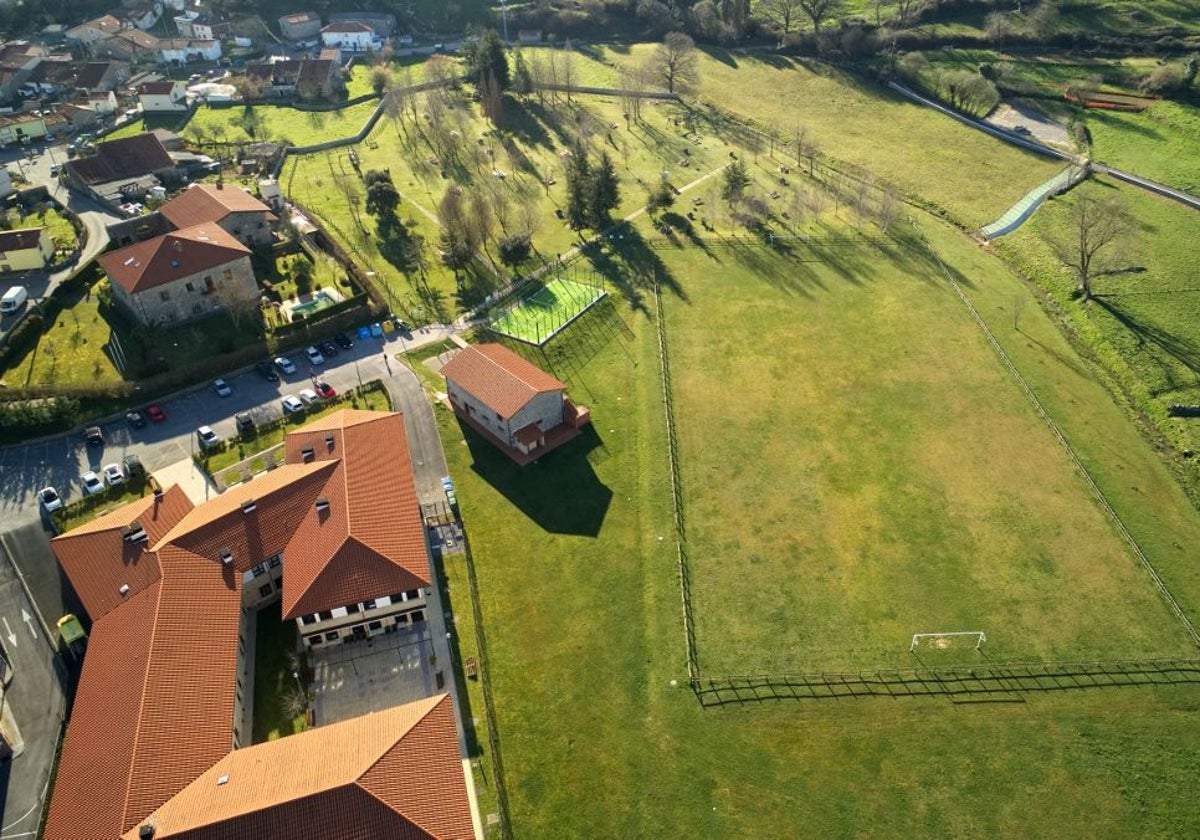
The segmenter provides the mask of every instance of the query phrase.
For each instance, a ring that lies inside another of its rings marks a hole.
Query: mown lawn
[[[1140,113],[1107,112],[1096,109],[1086,110],[1086,123],[1093,140],[1093,156],[1097,161],[1194,194],[1200,192],[1200,155],[1197,151],[1200,140],[1200,108],[1179,103],[1163,101]]]
[[[1187,836],[1200,831],[1197,813],[1190,805],[1191,768],[1200,757],[1200,692],[1190,687],[1027,695],[1022,704],[952,704],[942,701],[784,702],[704,711],[687,689],[678,578],[675,565],[652,301],[636,268],[644,254],[609,254],[628,284],[611,296],[628,331],[589,321],[548,350],[552,370],[570,383],[572,397],[593,408],[593,434],[521,470],[443,415],[446,454],[475,552],[514,830],[521,837],[601,836],[754,837],[795,835],[797,824],[812,836],[1011,836],[1069,833],[1086,823],[1090,837]],[[1200,585],[1186,549],[1200,538],[1198,519],[1158,460],[1016,278],[949,228],[931,225],[925,231],[946,262],[969,281],[968,292],[1185,606],[1196,617]],[[934,291],[887,269],[877,255],[839,262],[847,273],[835,281],[818,264],[800,264],[786,277],[764,271],[758,280],[764,298],[797,309],[853,293],[878,296],[881,310],[901,317],[900,291],[940,312]],[[726,249],[707,257],[658,249],[659,266],[680,292],[664,289],[669,315],[713,303],[703,288],[725,273],[736,279],[748,273]],[[751,329],[726,329],[712,333],[713,364],[756,355],[780,390],[812,374],[774,368],[789,347],[747,339]],[[944,367],[979,386],[996,362],[976,355],[978,336],[952,324],[945,335]],[[1091,577],[1123,574],[1129,558],[1108,556],[1121,567],[1102,570],[1077,564],[1085,578],[1013,608],[1060,610],[1062,601],[1088,610]],[[829,388],[850,392],[872,377],[893,381],[889,367],[829,380]],[[743,544],[778,538],[779,524],[752,519],[744,523]],[[803,431],[764,417],[760,433],[803,444]],[[724,381],[712,398],[737,413],[742,381]],[[724,595],[749,614],[762,609],[740,580]],[[843,322],[849,329],[875,323],[882,316],[864,307]],[[995,436],[1028,426],[1019,416],[983,433]],[[1131,600],[1141,600],[1150,585],[1136,575],[1129,579]],[[1174,637],[1148,604],[1148,614],[1165,641]],[[699,420],[678,414],[681,431],[692,435]],[[912,353],[939,343],[940,335],[922,335]],[[889,602],[860,605],[879,616],[895,605]],[[718,481],[750,465],[725,464]],[[943,568],[930,563],[914,571],[935,576]],[[687,521],[698,525],[703,512],[692,504]],[[1017,519],[1008,539],[1027,539]],[[997,463],[1002,475],[1030,467]],[[826,286],[799,287],[816,275]],[[589,790],[587,807],[579,807],[579,790]],[[801,335],[820,328],[800,321]],[[1034,446],[1054,463],[1058,454]],[[1048,481],[1065,480],[1056,466]],[[1081,537],[1080,554],[1094,554]]]
[[[197,110],[181,134],[192,142],[247,142],[253,140],[305,145],[354,135],[362,128],[377,104],[374,100],[334,111],[304,111],[285,105],[234,106],[226,108],[204,106]]]
[[[1025,661],[1187,655],[1190,643],[1093,499],[1062,448],[1030,406],[934,263],[895,247],[884,253],[861,241],[830,246],[800,245],[794,258],[772,254],[761,246],[681,253],[672,270],[686,280],[687,299],[666,301],[701,660],[706,671],[717,673],[792,673],[914,663],[907,647],[913,632],[984,630],[990,660]],[[925,653],[926,665],[957,658]]]

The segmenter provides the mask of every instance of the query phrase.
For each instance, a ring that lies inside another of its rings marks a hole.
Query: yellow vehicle
[[[63,642],[68,649],[77,654],[82,652],[86,645],[87,636],[81,623],[74,614],[66,614],[58,620],[57,626]]]

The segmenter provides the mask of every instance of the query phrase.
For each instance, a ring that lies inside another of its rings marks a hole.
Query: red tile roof
[[[204,184],[193,186],[162,206],[159,211],[176,227],[181,229],[206,222],[220,222],[233,213],[265,213],[272,222],[276,217],[270,212],[270,208],[248,192],[240,188],[219,184]]]
[[[187,837],[191,840],[257,840],[261,838],[315,837],[330,840],[345,838],[471,838],[473,829],[450,697],[444,694],[229,753],[146,819],[154,824],[156,840]],[[133,828],[126,837],[137,838]]]
[[[164,81],[147,82],[140,84],[137,88],[136,92],[140,95],[170,95],[174,90],[176,85],[183,83],[177,81],[163,80]]]
[[[504,418],[511,418],[537,394],[566,389],[566,385],[502,345],[491,343],[469,346],[459,351],[442,369],[442,376],[453,382]]]
[[[431,578],[425,530],[417,497],[402,414],[343,409],[286,435],[285,450],[288,463],[303,463],[305,449],[312,448],[314,463],[337,463],[320,494],[330,503],[326,511],[318,511],[314,504],[295,531],[285,550],[287,583],[284,588],[283,611],[287,619],[429,585]]]
[[[251,251],[215,223],[207,222],[172,232],[101,255],[98,259],[111,281],[134,293],[158,287],[204,271],[214,269],[236,260],[248,257]]]
[[[450,701],[444,697],[313,732],[306,740],[230,752],[233,736],[243,572],[285,550],[285,598],[339,606],[429,584],[428,557],[401,414],[346,410],[324,417],[290,434],[285,442],[290,462],[193,509],[177,486],[162,497],[129,504],[54,540],[54,550],[96,619],[64,749],[44,836],[50,840],[132,836],[150,813],[161,823],[159,837],[219,838],[264,837],[468,837],[472,831]],[[120,531],[136,518],[149,537],[146,543],[128,544]],[[214,774],[253,780],[250,785],[223,786],[211,800]],[[130,581],[130,593],[113,599],[118,581]],[[316,512],[315,501],[322,496],[331,502],[328,514]],[[219,557],[223,548],[231,549],[235,561],[226,566]],[[304,463],[303,449],[313,447],[314,460]]]
[[[365,33],[374,32],[371,27],[361,22],[345,21],[331,23],[322,28],[321,33]]]
[[[180,487],[172,486],[160,497],[149,496],[116,509],[51,541],[51,546],[91,619],[96,621],[160,579],[157,556],[149,549],[192,509],[192,503]],[[146,533],[148,540],[133,542],[125,541],[122,531],[137,522]],[[129,592],[122,596],[119,591],[122,586],[129,586]]]
[[[18,251],[39,248],[41,235],[45,227],[0,231],[0,252]]]

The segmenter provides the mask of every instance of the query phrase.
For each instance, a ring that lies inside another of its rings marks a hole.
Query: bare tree
[[[758,13],[764,17],[780,29],[782,36],[786,37],[792,30],[800,16],[804,13],[800,0],[761,0],[757,8]]]
[[[699,78],[698,59],[694,42],[688,35],[678,32],[672,32],[667,34],[663,42],[651,57],[652,66],[663,83],[671,93],[682,93],[694,88]]]
[[[888,186],[881,191],[876,209],[876,221],[881,231],[886,234],[889,230],[898,220],[903,207],[901,198],[893,187]]]
[[[547,76],[548,72],[545,59],[542,50],[532,52],[528,59],[528,68],[533,89],[537,96],[539,105],[543,107],[545,106]]]
[[[561,49],[561,60],[559,66],[562,82],[566,89],[566,96],[569,103],[571,100],[572,87],[575,77],[574,71],[573,48],[570,39],[566,39]]]
[[[1078,197],[1071,211],[1068,235],[1052,243],[1058,259],[1075,274],[1083,302],[1089,301],[1092,296],[1092,282],[1095,278],[1129,271],[1129,267],[1117,267],[1111,257],[1123,250],[1117,246],[1133,234],[1133,218],[1116,197],[1098,198],[1086,194]]]
[[[813,178],[816,158],[820,155],[820,148],[805,126],[797,124],[791,135],[789,145],[795,157],[798,167],[803,160],[808,162],[808,176]]]
[[[226,282],[222,286],[219,296],[224,309],[235,329],[240,332],[243,322],[247,319],[261,313],[261,298],[256,288],[252,289],[247,288],[244,284],[236,282]]]
[[[842,0],[795,0],[799,6],[812,22],[815,36],[820,39],[822,23],[830,17],[840,11],[842,7]]]

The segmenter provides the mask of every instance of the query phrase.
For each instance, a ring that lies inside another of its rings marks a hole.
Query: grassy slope
[[[735,54],[713,50],[701,60],[701,96],[734,113],[788,131],[798,124],[807,128],[829,158],[862,167],[945,209],[952,217],[972,227],[992,221],[1033,186],[1046,180],[1061,167],[1045,159],[1020,151],[910,103],[873,84],[830,67],[773,55]],[[653,45],[638,45],[626,53],[608,53],[614,62],[643,61]]]
[[[249,107],[236,106],[227,108],[203,107],[197,110],[182,133],[192,139],[198,130],[204,131],[209,139],[215,138],[225,142],[245,142],[251,140],[289,141],[292,145],[305,145],[356,134],[362,127],[376,106],[376,101],[369,101],[335,111],[302,111],[286,106],[265,105]],[[247,131],[247,126],[254,126],[254,139]]]
[[[907,648],[911,633],[939,629],[984,629],[991,659],[1016,661],[1188,654],[1189,643],[1092,499],[1061,447],[1014,384],[936,267],[902,251],[880,256],[866,243],[832,248],[800,248],[799,262],[755,250],[682,253],[674,271],[687,279],[687,303],[667,305],[679,421],[701,662],[711,673],[788,672],[912,664]],[[1058,595],[1068,588],[1078,596],[1066,602]],[[711,399],[734,384],[728,399]]]
[[[1179,836],[1200,831],[1195,810],[1184,806],[1193,784],[1189,768],[1200,758],[1199,695],[1192,689],[1123,690],[1029,697],[1027,703],[1005,706],[883,701],[771,705],[703,711],[686,689],[668,684],[685,678],[678,587],[670,543],[669,491],[664,460],[654,329],[645,316],[624,312],[632,337],[610,342],[592,361],[557,365],[578,399],[592,406],[603,447],[553,455],[523,472],[506,467],[484,447],[463,445],[456,430],[446,436],[446,450],[476,551],[515,830],[519,836],[787,836],[800,824],[815,836],[1018,835],[1041,829],[1067,831],[1085,822],[1092,837]],[[1200,529],[1153,455],[1067,348],[1051,322],[1030,302],[1021,315],[1021,331],[1001,335],[1070,433],[1088,436],[1080,450],[1086,462],[1109,459],[1100,477],[1149,551],[1194,543]],[[996,329],[1011,321],[1010,303],[1023,287],[989,258],[938,226],[928,231],[945,258],[978,281],[970,292]],[[581,505],[605,496],[596,481],[611,494],[599,528]],[[1200,585],[1194,580],[1176,594],[1200,604]],[[665,253],[667,267],[684,266]]]
[[[1200,193],[1200,157],[1197,153],[1197,140],[1200,136],[1200,109],[1178,103],[1163,101],[1140,113],[1124,113],[1090,110],[1086,112],[1086,122],[1093,139],[1093,154],[1096,160],[1194,194]]]

